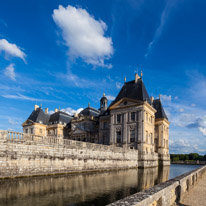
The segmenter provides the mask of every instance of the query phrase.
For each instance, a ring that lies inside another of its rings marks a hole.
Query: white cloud
[[[85,9],[80,8],[76,8],[70,5],[65,8],[60,5],[59,8],[54,10],[52,16],[56,24],[60,27],[62,31],[63,39],[65,40],[66,44],[70,48],[68,53],[71,58],[76,58],[80,57],[87,63],[92,65],[106,67],[111,68],[111,65],[106,65],[104,62],[105,59],[109,59],[113,53],[112,39],[109,37],[105,37],[104,34],[108,26],[101,20],[95,20],[94,17],[89,14]]]
[[[199,126],[199,130],[205,137],[206,135],[206,128],[200,127]]]
[[[122,83],[118,82],[116,82],[116,86],[118,90],[119,89],[122,87]]]
[[[62,109],[60,110],[62,111],[69,114],[70,115],[74,115],[76,112],[76,114],[80,113],[83,109],[84,108],[80,108],[76,110],[75,110],[69,107],[68,108]]]
[[[116,98],[114,96],[108,95],[106,96],[108,100],[112,101]]]
[[[11,80],[16,81],[16,75],[14,69],[15,71],[14,64],[10,64],[9,66],[5,68],[4,74],[11,79]]]
[[[10,99],[17,99],[21,100],[36,101],[44,101],[41,99],[34,98],[19,94],[15,95],[11,95],[7,94],[9,95],[1,95],[2,97]]]
[[[167,2],[166,0],[166,4],[165,7],[162,12],[161,14],[160,21],[159,25],[158,26],[155,31],[154,35],[151,42],[150,42],[148,46],[145,54],[145,58],[150,54],[155,44],[159,39],[162,34],[162,33],[167,22],[169,16],[172,9],[176,3],[178,1],[174,0],[171,0],[173,1],[168,0]]]
[[[184,112],[184,108],[180,108],[179,111],[180,112]]]
[[[26,58],[26,54],[22,51],[21,50],[16,44],[9,43],[6,39],[0,39],[0,54],[2,51],[6,54],[5,55],[17,57],[21,58],[26,64],[25,56]]]
[[[162,95],[161,93],[160,97],[161,95],[161,100],[166,101],[171,101],[172,99],[171,95]]]
[[[20,125],[20,122],[18,121],[13,120],[15,119],[9,118],[8,119],[8,123],[11,125]]]
[[[64,112],[70,115],[72,115],[80,113],[83,109],[84,108],[80,108],[76,110],[75,110],[69,107],[68,108],[60,109],[60,111]],[[53,111],[49,111],[49,114],[53,114],[55,112]]]

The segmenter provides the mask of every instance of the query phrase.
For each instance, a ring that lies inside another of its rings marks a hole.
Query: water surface
[[[123,198],[135,193],[151,187],[157,184],[168,180],[198,167],[195,165],[171,165],[171,167],[142,169],[133,169],[89,174],[67,175],[63,176],[30,178],[9,180],[4,180],[0,181],[0,205],[11,206],[88,206],[102,206]]]

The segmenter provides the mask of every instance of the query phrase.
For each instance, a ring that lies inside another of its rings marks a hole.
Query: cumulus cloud
[[[118,82],[116,82],[116,86],[118,90],[119,89],[122,87],[122,83]]]
[[[195,144],[190,143],[186,140],[184,139],[180,139],[178,140],[169,140],[169,143],[170,153],[189,153],[196,152],[202,150]]]
[[[11,79],[11,80],[16,81],[16,77],[14,65],[15,64],[11,64],[5,68],[4,73],[5,75]]]
[[[202,134],[202,135],[206,136],[206,116],[202,116],[204,117],[197,118],[193,123],[187,125],[188,128],[198,128],[199,130]]]
[[[62,109],[60,111],[64,112],[70,115],[72,115],[80,113],[83,109],[84,108],[80,108],[76,110],[75,110],[70,107]],[[55,112],[53,111],[49,111],[49,114],[53,114]]]
[[[0,39],[0,53],[3,52],[4,52],[6,56],[12,56],[20,58],[26,63],[25,56],[26,58],[26,54],[15,44],[10,43],[5,39]]]
[[[112,101],[116,98],[114,96],[108,95],[106,96],[108,100]]]
[[[64,41],[69,48],[68,53],[70,57],[75,59],[79,57],[83,59],[86,63],[98,66],[106,67],[111,68],[111,65],[106,65],[104,62],[105,59],[109,59],[113,53],[113,49],[112,40],[110,37],[105,37],[104,34],[107,29],[107,25],[101,20],[97,20],[92,16],[84,9],[80,8],[76,8],[70,5],[66,7],[66,8],[60,5],[59,8],[54,10],[52,15],[53,19],[57,25],[61,28]]]
[[[162,95],[161,93],[160,97],[161,95],[161,100],[166,101],[171,101],[172,99],[171,95]]]

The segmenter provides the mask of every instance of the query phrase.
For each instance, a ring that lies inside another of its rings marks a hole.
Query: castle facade
[[[155,99],[149,96],[141,76],[135,75],[135,80],[127,82],[125,77],[125,82],[115,100],[108,106],[108,101],[104,93],[100,101],[100,109],[91,108],[90,105],[79,113],[72,116],[56,108],[53,114],[48,114],[48,108],[44,110],[36,104],[34,110],[26,121],[22,124],[23,132],[43,136],[48,136],[74,140],[99,144],[112,145],[138,150],[140,155],[147,155],[150,159],[158,155],[159,160],[166,164],[169,164],[169,122],[161,102],[161,99]],[[140,158],[146,159],[143,156]]]

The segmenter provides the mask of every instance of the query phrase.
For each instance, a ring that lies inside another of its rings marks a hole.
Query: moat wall
[[[206,175],[206,166],[204,166],[200,168],[189,172],[175,178],[162,183],[155,186],[149,189],[135,194],[118,201],[110,204],[107,206],[146,206],[144,205],[153,206],[162,206],[179,205],[178,203],[181,201],[184,196],[191,188],[195,186],[196,182],[203,176],[201,175]]]
[[[138,151],[136,150],[118,147],[94,144],[90,143],[54,138],[48,138],[44,137],[4,131],[0,130],[0,178],[41,175],[45,175],[66,173],[90,171],[114,169],[122,169],[138,167]]]

